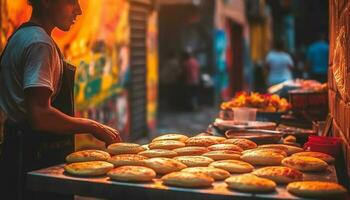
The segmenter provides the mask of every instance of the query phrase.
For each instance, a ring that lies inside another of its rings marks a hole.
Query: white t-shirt
[[[48,87],[52,92],[53,97],[58,91],[60,79],[63,69],[63,63],[52,39],[41,27],[35,26],[31,26],[29,27],[25,27],[17,31],[10,41],[1,61],[0,86],[0,107],[5,113],[10,120],[17,122],[26,119],[26,115],[27,111],[25,106],[24,97],[24,90],[31,87]]]
[[[289,66],[293,66],[293,61],[289,54],[288,54],[284,52],[274,51],[270,51],[272,52],[269,52],[266,58],[266,63],[269,65],[270,69],[268,77],[268,84],[269,86],[283,82],[292,79],[292,73],[290,69],[289,70]]]

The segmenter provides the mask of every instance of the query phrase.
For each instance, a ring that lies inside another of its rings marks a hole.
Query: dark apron
[[[67,196],[57,195],[34,192],[26,190],[25,180],[27,172],[63,163],[65,162],[65,156],[74,151],[74,135],[59,135],[51,133],[46,133],[35,131],[32,129],[27,121],[19,123],[12,123],[7,119],[4,128],[4,139],[2,147],[1,163],[0,168],[0,193],[1,199],[9,199],[13,200],[22,199],[31,199],[35,200],[48,199],[73,199],[72,196]],[[74,85],[75,67],[64,61],[63,56],[58,47],[57,47],[60,57],[63,62],[63,71],[60,82],[59,90],[51,104],[55,108],[68,115],[74,116],[74,98],[73,93]],[[25,27],[38,25],[28,22],[20,26],[17,30]]]

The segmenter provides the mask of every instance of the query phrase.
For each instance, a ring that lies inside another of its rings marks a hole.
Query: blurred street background
[[[145,141],[161,133],[172,132],[181,132],[192,135],[203,131],[218,115],[221,102],[229,100],[239,91],[267,93],[269,87],[282,82],[298,79],[312,79],[324,82],[328,74],[324,67],[324,60],[328,58],[328,0],[322,0],[147,0],[80,0],[83,13],[69,32],[65,33],[55,30],[53,37],[69,61],[78,66],[75,87],[76,115],[93,119],[120,130],[125,141]],[[25,0],[12,1],[8,0],[0,0],[1,18],[0,52],[6,43],[7,37],[22,23],[27,20],[30,14],[30,7]],[[76,149],[89,148],[96,145],[103,145],[89,134],[77,135]]]

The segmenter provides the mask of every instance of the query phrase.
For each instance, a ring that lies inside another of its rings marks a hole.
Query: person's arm
[[[263,74],[265,78],[267,78],[270,71],[270,67],[271,69],[270,64],[271,55],[272,54],[268,53],[263,64],[263,73],[265,74]]]
[[[43,131],[58,134],[90,133],[98,139],[105,142],[107,145],[113,143],[121,141],[121,139],[118,131],[107,126],[101,124],[95,121],[88,119],[72,117],[67,115],[63,113],[51,106],[51,95],[52,93],[50,89],[45,87],[32,87],[25,89],[25,98],[26,106],[28,113],[28,117],[30,124],[34,130]]]
[[[288,69],[291,71],[295,70],[294,69],[294,62],[292,57],[287,53],[286,52],[287,57]]]

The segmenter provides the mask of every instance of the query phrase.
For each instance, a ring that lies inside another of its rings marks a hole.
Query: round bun
[[[174,159],[181,162],[187,166],[188,167],[205,167],[209,165],[210,163],[214,162],[214,160],[210,158],[203,156],[177,156],[179,157],[175,157]]]
[[[182,142],[184,142],[189,138],[185,135],[172,133],[173,134],[167,134],[159,136],[153,139],[152,142],[163,140],[174,140]]]
[[[202,173],[206,174],[210,176],[215,180],[222,180],[229,177],[230,175],[231,174],[227,171],[222,169],[211,167],[190,167],[182,170],[183,172],[198,173]]]
[[[113,164],[103,161],[87,161],[89,162],[84,162],[72,163],[65,165],[64,170],[69,174],[77,176],[97,176],[104,175],[110,170],[114,168]]]
[[[146,150],[138,144],[132,143],[113,143],[107,147],[108,152],[113,155],[124,154],[136,154],[140,152]]]
[[[158,157],[162,157],[171,158],[177,156],[177,153],[176,152],[172,150],[162,149],[150,149],[152,150],[148,150],[137,153],[140,155],[145,156],[149,158]]]
[[[253,174],[260,177],[265,178],[272,180],[277,183],[284,184],[285,184],[296,181],[301,181],[303,177],[303,174],[299,171],[295,169],[287,167],[277,166],[274,166],[270,167],[266,167],[258,169],[251,173]]]
[[[220,150],[216,151],[210,151],[206,153],[205,153],[201,156],[205,156],[210,158],[214,160],[240,160],[241,153],[236,151],[226,150]]]
[[[287,185],[287,191],[291,193],[302,197],[321,198],[332,199],[332,197],[334,198],[339,197],[346,194],[347,190],[342,186],[336,183],[331,182],[311,181],[302,181],[300,182],[294,182]]]
[[[257,144],[254,142],[250,140],[246,139],[228,139],[223,142],[223,143],[228,144],[233,144],[237,145],[243,149],[244,150],[253,149],[257,147]]]
[[[156,141],[149,144],[149,148],[152,149],[163,149],[172,150],[178,148],[185,147],[185,143],[179,141],[173,140],[158,140],[160,141]]]
[[[166,185],[182,187],[210,187],[214,181],[214,179],[206,174],[202,173],[179,172],[174,172],[164,176],[161,178],[164,184]]]
[[[179,161],[173,159],[167,158],[151,158],[145,161],[146,166],[157,172],[155,173],[161,174],[165,174],[177,171],[179,171],[187,167],[187,166]]]
[[[173,150],[179,155],[177,156],[190,156],[201,155],[209,151],[208,150],[206,147],[194,146],[185,146],[187,147],[178,148]]]
[[[236,160],[219,160],[221,161],[216,161],[210,164],[209,166],[212,167],[223,169],[231,173],[248,173],[253,171],[254,167],[248,163],[242,161]]]
[[[273,181],[265,178],[261,178],[250,174],[244,174],[246,175],[242,175],[230,177],[225,180],[226,183],[230,189],[237,190],[243,192],[257,193],[264,192],[271,192],[275,191],[276,185],[277,184]]]
[[[301,152],[293,154],[291,155],[294,156],[305,156],[317,158],[322,160],[328,163],[333,163],[335,161],[334,157],[331,156],[327,154],[319,152],[305,151],[306,152]]]
[[[115,167],[122,166],[127,166],[125,165],[134,166],[144,166],[145,164],[145,160],[149,159],[148,158],[144,156],[135,154],[122,154],[118,155],[115,155],[111,157],[108,161],[108,162],[113,164]]]
[[[282,160],[285,158],[282,154],[277,153],[269,151],[251,151],[253,152],[245,153],[241,156],[241,158],[242,160],[251,164],[256,165],[280,165]]]
[[[321,171],[327,169],[328,165],[326,162],[320,159],[312,157],[306,156],[291,156],[293,157],[288,157],[282,160],[282,165],[294,168],[304,172]]]
[[[74,152],[70,154],[66,157],[66,161],[69,163],[79,162],[96,161],[107,161],[111,156],[107,152],[99,150],[82,150],[84,151],[80,151]]]
[[[109,171],[107,175],[113,180],[119,181],[136,182],[145,182],[152,181],[152,179],[156,177],[156,172],[153,170],[149,168],[141,166],[122,166],[117,168],[116,168]]]
[[[212,145],[221,143],[227,139],[223,137],[214,136],[202,135],[200,136],[198,136],[192,137],[186,140],[186,146],[200,146],[207,147]]]

